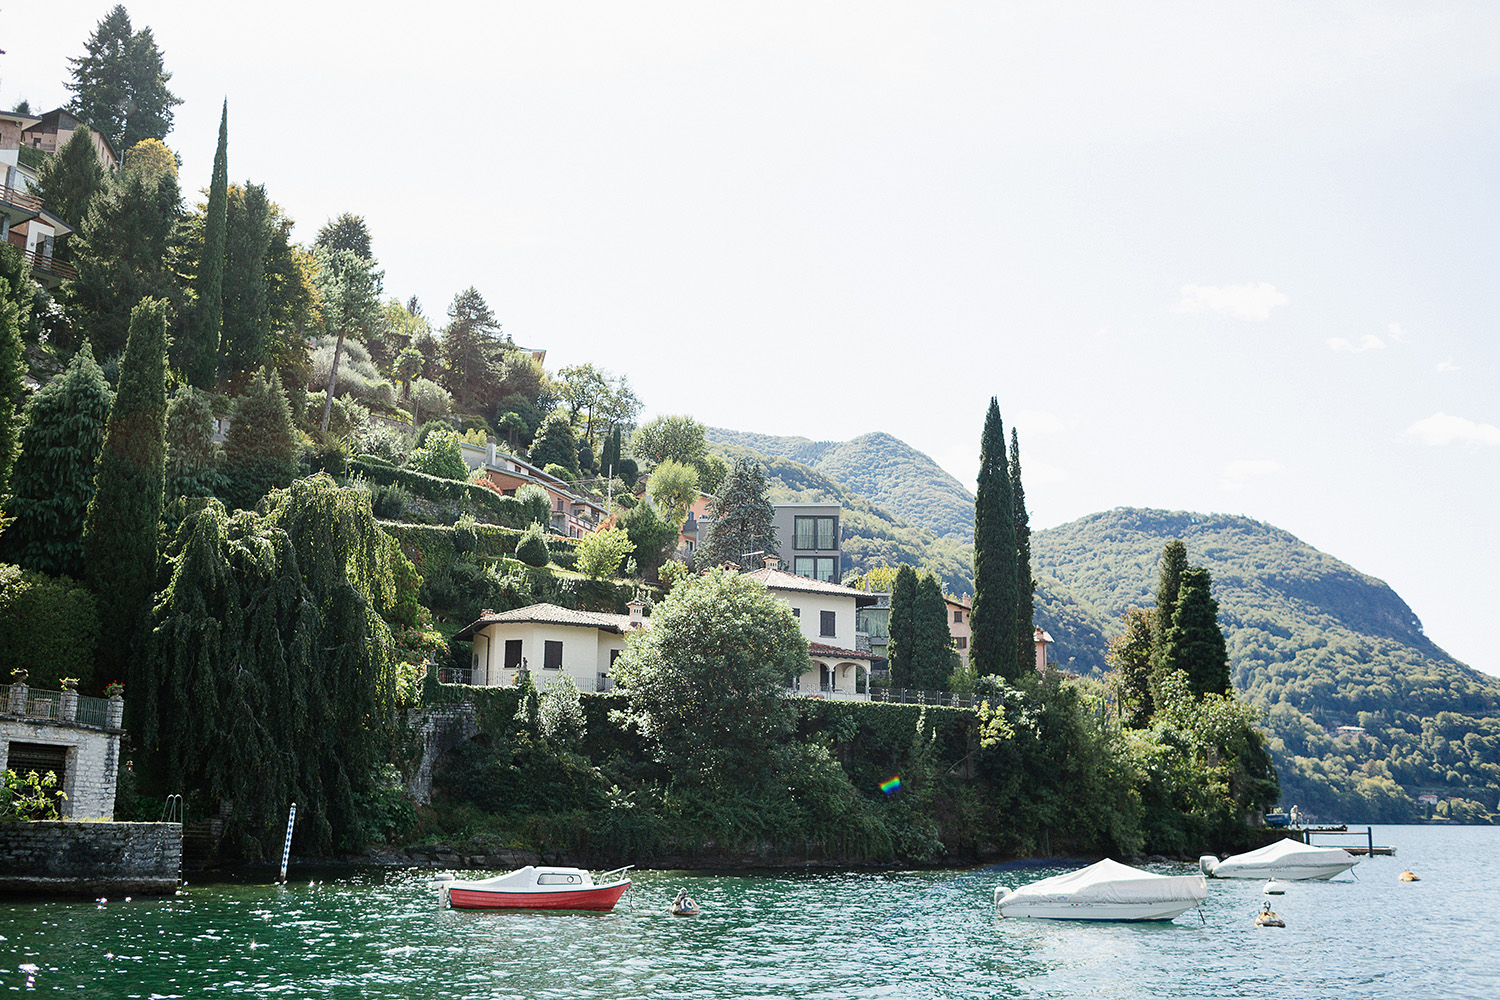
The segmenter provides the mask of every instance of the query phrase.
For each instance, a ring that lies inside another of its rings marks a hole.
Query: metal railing
[[[955,694],[951,692],[931,691],[874,687],[870,693],[870,700],[893,703],[927,705],[961,708],[977,707],[984,699],[976,696]]]
[[[75,695],[66,698],[64,692],[40,690],[24,687],[24,704],[20,703],[22,695],[15,685],[0,685],[0,714],[35,720],[69,723],[99,728],[109,728],[109,700],[101,698]]]
[[[439,683],[468,685],[472,684],[472,669],[465,667],[439,667],[437,679]]]

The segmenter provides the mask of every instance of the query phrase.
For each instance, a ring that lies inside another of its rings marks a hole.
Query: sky
[[[388,290],[440,319],[456,292],[476,286],[516,343],[546,349],[549,370],[587,361],[629,379],[651,415],[689,414],[709,426],[834,441],[883,430],[926,452],[972,490],[989,397],[1018,431],[1033,527],[1048,527],[1118,505],[1241,514],[1272,523],[1395,588],[1439,645],[1476,668],[1500,675],[1500,382],[1500,6],[1482,3],[694,3],[258,3],[221,17],[212,3],[129,2],[132,24],[151,27],[182,103],[168,144],[181,155],[185,191],[207,186],[222,100],[229,101],[229,176],[265,184],[308,243],[323,223],[347,210],[367,219]],[[69,64],[111,4],[71,1],[0,8],[0,103],[63,104]]]

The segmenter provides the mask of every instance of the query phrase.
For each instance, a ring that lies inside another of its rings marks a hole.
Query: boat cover
[[[1188,899],[1202,901],[1209,895],[1206,881],[1201,874],[1176,876],[1157,875],[1107,858],[1085,868],[1041,880],[1016,890],[998,901],[1002,908],[1015,904],[1060,902],[1124,904],[1165,902]]]
[[[1286,838],[1256,850],[1228,857],[1213,868],[1213,873],[1221,877],[1231,877],[1236,874],[1253,877],[1288,867],[1307,868],[1351,866],[1357,862],[1357,858],[1341,848],[1310,845]]]

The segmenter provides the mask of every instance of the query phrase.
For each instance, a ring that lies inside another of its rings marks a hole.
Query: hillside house
[[[484,477],[504,495],[514,496],[519,487],[529,484],[538,486],[547,492],[552,510],[550,526],[554,532],[577,539],[600,529],[607,512],[604,504],[578,491],[568,482],[551,475],[522,459],[498,450],[492,441],[483,447],[466,443],[460,446],[465,463],[472,469],[483,471]]]
[[[50,154],[55,153],[66,145],[78,128],[88,126],[64,108],[58,108],[37,117],[34,124],[22,131],[21,141],[26,147]],[[96,130],[89,130],[101,165],[108,172],[119,168],[120,160],[108,139]]]
[[[0,167],[5,175],[0,186],[0,241],[8,242],[19,250],[31,266],[33,279],[49,290],[57,287],[65,279],[77,276],[71,265],[54,257],[58,240],[74,231],[74,226],[46,210],[33,192],[36,176],[32,167],[22,161],[22,139],[28,129],[38,124],[40,119],[30,116],[0,113]]]
[[[487,610],[473,623],[454,635],[454,639],[471,642],[472,653],[467,675],[446,678],[452,682],[486,686],[512,686],[526,673],[540,691],[562,676],[570,677],[582,692],[604,692],[614,687],[609,670],[624,650],[628,635],[650,625],[642,616],[644,604],[631,601],[628,615],[573,610],[545,603],[499,613]]]
[[[794,574],[827,583],[835,583],[842,579],[841,540],[841,503],[788,503],[774,505],[773,525],[776,534],[781,562]]]
[[[874,656],[871,652],[859,650],[856,635],[856,611],[877,604],[876,595],[833,583],[821,581],[779,570],[777,557],[767,557],[765,568],[746,574],[765,585],[772,594],[790,605],[809,643],[810,667],[793,681],[792,690],[800,695],[845,700],[867,700],[869,672]]]
[[[960,660],[960,666],[966,669],[969,665],[969,650],[971,634],[970,620],[972,611],[972,602],[966,598],[949,597],[945,595],[944,600],[947,613],[949,631]]]

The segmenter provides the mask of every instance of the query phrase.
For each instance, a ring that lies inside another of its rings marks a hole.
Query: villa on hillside
[[[801,675],[793,679],[791,689],[800,695],[845,700],[869,700],[869,668],[876,658],[868,649],[860,651],[856,635],[856,613],[859,608],[874,606],[878,600],[876,595],[837,584],[813,579],[779,570],[779,558],[772,556],[766,558],[766,567],[746,574],[764,584],[773,595],[788,603],[809,643],[810,667]]]
[[[77,277],[72,265],[55,258],[57,239],[73,232],[76,226],[46,210],[33,190],[36,182],[33,160],[22,162],[23,136],[41,120],[31,116],[6,113],[0,115],[0,167],[5,175],[0,186],[0,240],[16,247],[30,265],[34,280],[48,290],[54,289],[65,279]]]
[[[970,619],[972,611],[972,602],[968,599],[945,596],[944,600],[948,615],[948,624],[950,635],[960,659],[960,665],[964,668],[969,667],[969,649],[971,633]]]
[[[627,615],[574,610],[544,603],[498,613],[485,609],[477,620],[453,636],[473,645],[468,673],[446,678],[449,682],[486,686],[513,686],[522,674],[529,674],[538,690],[544,690],[557,678],[569,676],[582,692],[605,692],[614,686],[609,670],[625,648],[626,637],[650,624],[642,615],[644,603],[632,601]]]
[[[460,446],[463,457],[470,469],[483,471],[483,477],[505,495],[513,497],[519,487],[529,484],[538,486],[547,492],[552,509],[551,528],[558,533],[573,538],[581,538],[597,530],[602,526],[607,512],[604,504],[579,492],[567,481],[551,475],[523,459],[498,450],[497,445],[492,442],[482,446],[465,443]]]

